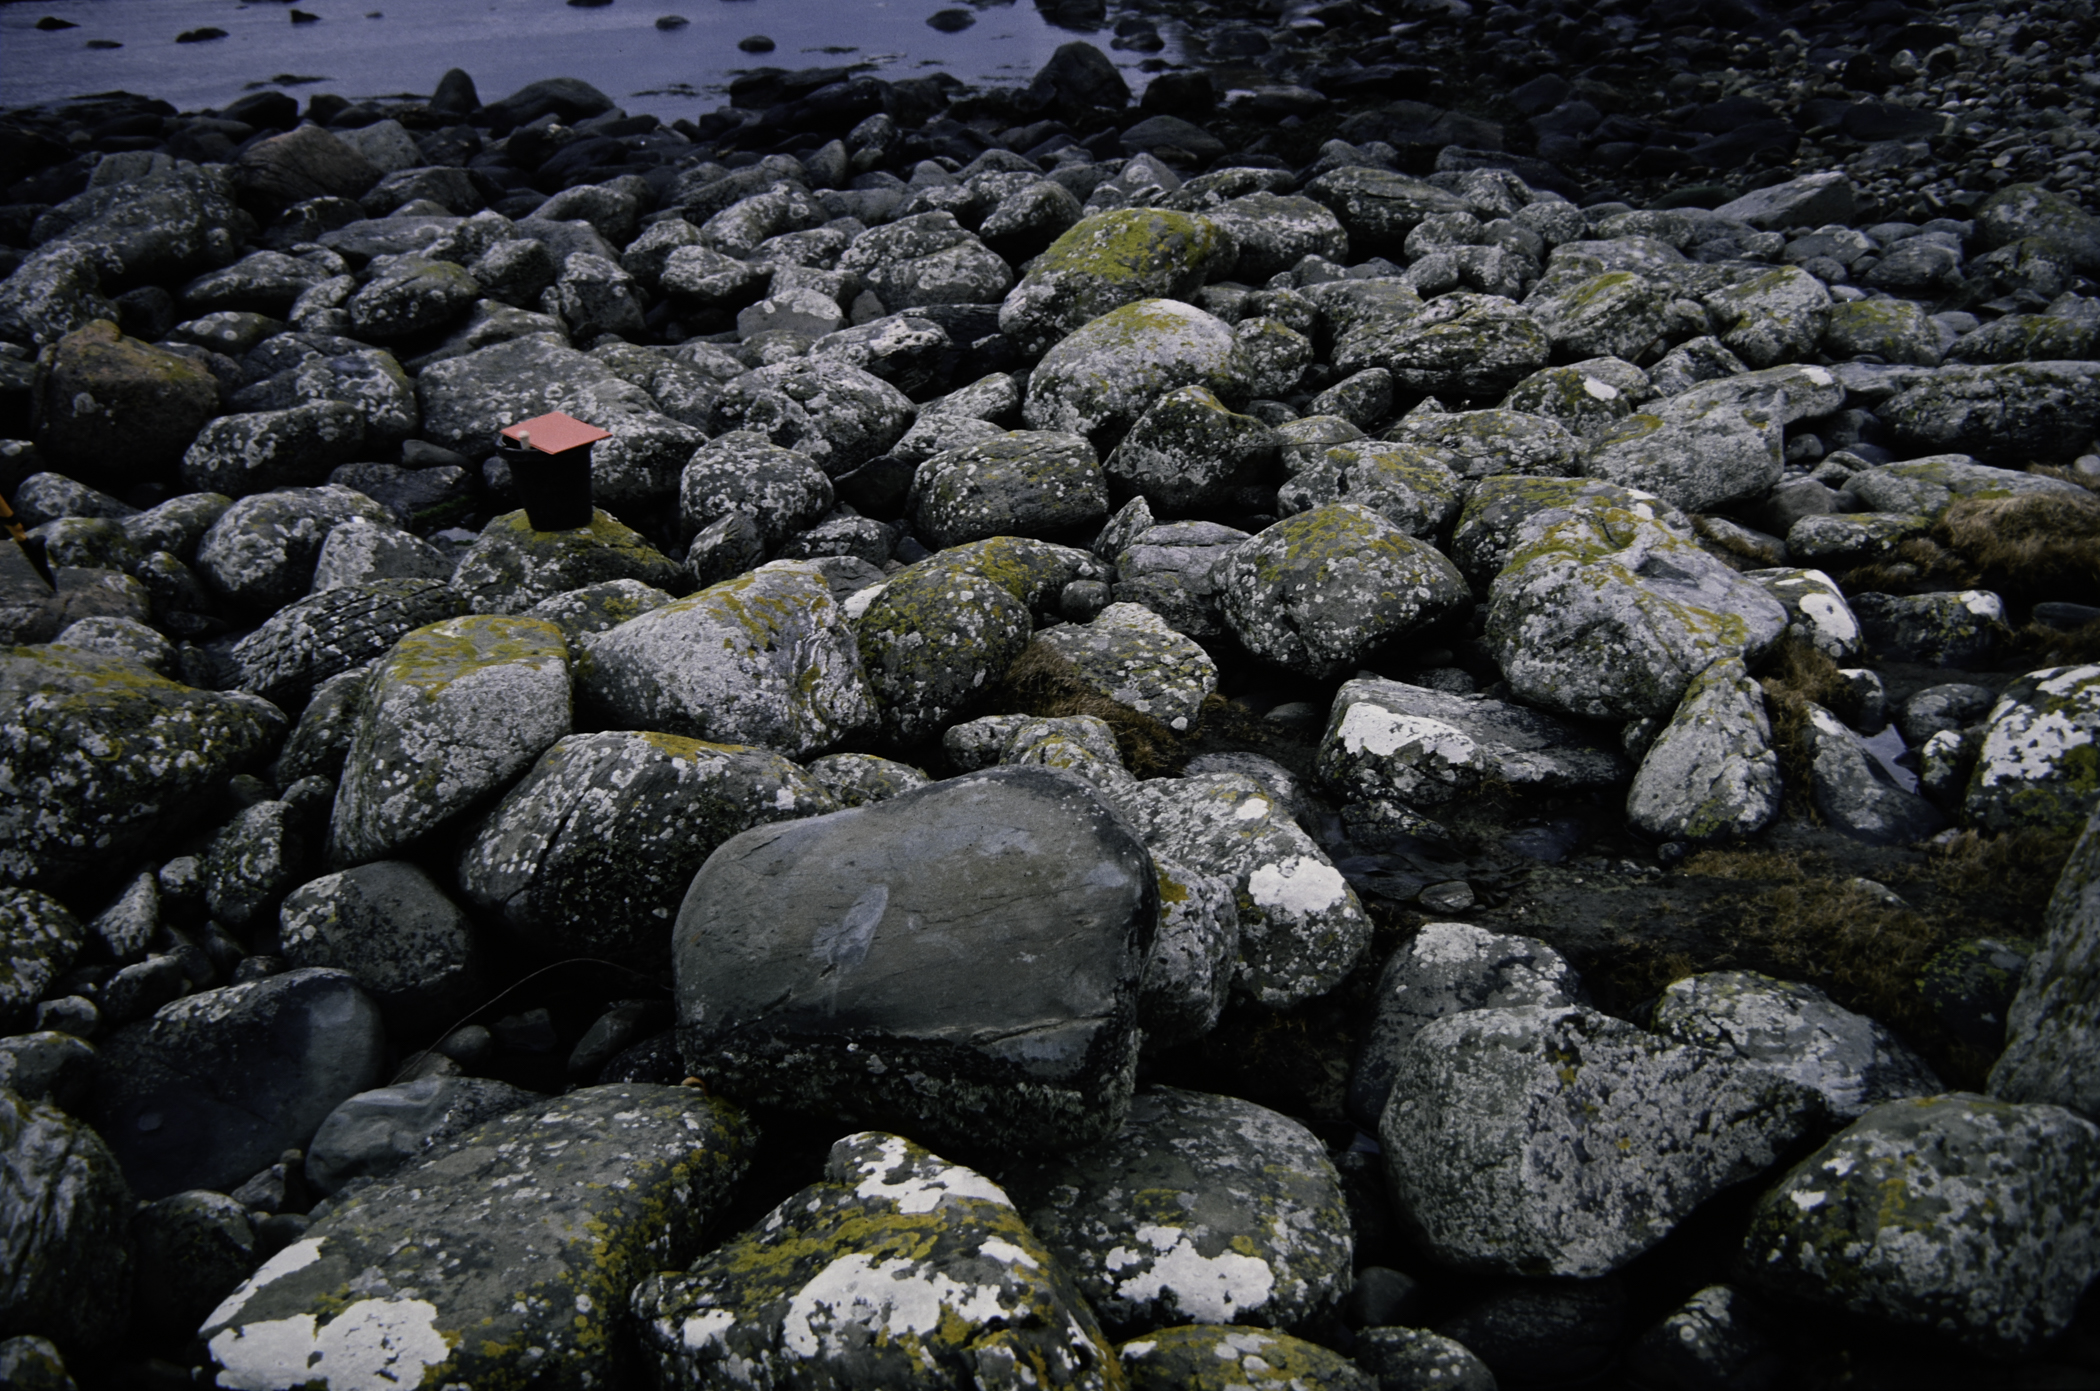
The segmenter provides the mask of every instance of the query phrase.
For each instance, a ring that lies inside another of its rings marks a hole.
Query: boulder
[[[55,1107],[31,1101],[10,1090],[0,1089],[0,1271],[0,1330],[11,1336],[32,1330],[55,1341],[85,1361],[115,1344],[126,1332],[132,1301],[132,1252],[127,1232],[135,1200],[115,1157],[94,1130]]]
[[[307,881],[286,896],[279,912],[278,948],[293,967],[338,969],[349,972],[375,1003],[389,1027],[404,1038],[430,1038],[482,1003],[482,964],[467,918],[423,870],[407,861],[379,861]]]
[[[724,840],[756,826],[830,812],[842,803],[811,776],[771,751],[650,732],[611,731],[566,737],[549,748],[468,839],[459,854],[458,883],[469,902],[496,915],[518,940],[549,959],[587,954],[653,969],[669,959],[671,920],[695,872]]]
[[[1645,754],[1627,795],[1627,821],[1643,834],[1662,840],[1698,843],[1754,834],[1779,815],[1784,791],[1763,692],[1739,657],[1717,660],[1692,679],[1678,705]]]
[[[1346,500],[1371,509],[1408,536],[1431,539],[1448,532],[1461,507],[1465,489],[1453,467],[1457,460],[1440,449],[1409,443],[1362,442],[1340,443],[1297,463],[1291,478],[1277,492],[1276,509],[1285,517]]]
[[[569,652],[559,629],[536,619],[479,615],[436,623],[406,635],[373,670],[361,704],[330,822],[329,859],[344,867],[392,857],[508,787],[544,750],[571,730]]]
[[[1435,548],[1413,538],[1372,510],[1356,503],[1334,503],[1286,518],[1236,548],[1217,565],[1221,610],[1232,631],[1254,656],[1300,674],[1325,679],[1355,667],[1384,645],[1463,614],[1471,599],[1460,573]]]
[[[932,736],[986,695],[988,687],[1027,649],[1033,629],[1029,602],[968,555],[968,548],[958,548],[905,568],[875,589],[854,596],[850,608],[861,664],[880,709],[883,731],[906,745]]]
[[[1497,295],[1461,292],[1441,296],[1412,317],[1379,330],[1363,326],[1336,341],[1333,365],[1347,373],[1378,366],[1390,372],[1396,388],[1410,392],[1496,400],[1529,374],[1546,365],[1553,346],[1546,329],[1523,308]]]
[[[1063,337],[1031,372],[1021,413],[1032,428],[1085,434],[1100,448],[1112,447],[1164,394],[1184,386],[1203,386],[1230,408],[1246,400],[1250,365],[1231,327],[1198,308],[1169,299],[1148,297],[1113,309]]]
[[[835,479],[886,453],[911,425],[917,410],[903,392],[879,378],[838,358],[795,359],[750,371],[727,382],[712,407],[711,433],[745,429],[765,435],[775,444],[804,454]]]
[[[2026,961],[2004,1024],[2004,1050],[1990,1075],[1990,1094],[2006,1101],[2048,1103],[2068,1107],[2090,1119],[2100,1115],[2100,1073],[2092,1065],[2100,1049],[2100,945],[2100,828],[2100,814],[2094,815],[2074,845],[2043,916],[2041,945]]]
[[[1405,239],[1426,217],[1469,210],[1464,199],[1437,186],[1388,170],[1354,164],[1323,173],[1306,185],[1306,195],[1333,210],[1348,235],[1351,252],[1359,256],[1405,257]]]
[[[0,785],[10,789],[9,809],[0,811],[0,877],[13,883],[59,888],[91,870],[106,870],[113,857],[137,855],[172,818],[194,815],[195,799],[221,786],[228,777],[263,761],[286,730],[283,712],[253,697],[205,692],[153,675],[127,660],[61,646],[0,651],[0,747]]]
[[[228,1195],[192,1189],[142,1206],[132,1218],[130,1233],[134,1247],[136,1275],[134,1316],[138,1333],[165,1342],[186,1341],[209,1311],[254,1271],[257,1264],[255,1212]]]
[[[1471,481],[1498,475],[1553,477],[1577,476],[1581,472],[1582,442],[1569,428],[1550,417],[1507,406],[1474,411],[1409,413],[1388,432],[1392,438],[1438,450],[1460,476]]]
[[[1981,749],[1963,801],[1964,820],[1993,831],[2032,826],[2061,833],[2081,828],[2100,803],[2100,788],[2094,776],[2096,734],[2100,736],[2100,665],[2050,667],[2029,673],[2005,688],[1988,717]]]
[[[1069,536],[1099,525],[1108,512],[1108,484],[1091,444],[1081,435],[1049,430],[1015,431],[938,454],[922,463],[914,474],[906,505],[916,533],[935,550],[998,536]]]
[[[2066,1328],[2082,1290],[2100,1270],[2100,1228],[2096,1228],[2096,1170],[2100,1170],[2100,1128],[2058,1106],[1994,1101],[1966,1093],[1888,1102],[1870,1111],[1794,1168],[1762,1198],[1752,1216],[1739,1261],[1745,1279],[1782,1297],[1943,1333],[1999,1359],[2021,1356]]]
[[[553,597],[588,585],[627,579],[661,589],[681,590],[687,587],[682,566],[661,553],[641,535],[601,509],[594,509],[589,526],[558,532],[535,531],[525,510],[501,514],[491,519],[455,568],[449,583],[475,613],[519,614]]]
[[[1135,534],[1115,557],[1117,577],[1114,589],[1115,602],[1140,604],[1151,610],[1176,631],[1198,639],[1221,636],[1226,630],[1219,599],[1218,564],[1232,549],[1249,538],[1247,533],[1214,523],[1195,521],[1149,526]]]
[[[1425,923],[1406,944],[1388,958],[1377,983],[1369,1025],[1350,1072],[1346,1105],[1349,1116],[1368,1132],[1375,1133],[1386,1108],[1403,1055],[1418,1033],[1430,1023],[1464,1011],[1575,1005],[1587,996],[1579,976],[1560,954],[1545,943],[1529,937],[1495,933],[1458,921]]]
[[[1769,1167],[1821,1118],[1820,1098],[1798,1085],[1718,1051],[1668,1041],[1581,1006],[1537,1005],[1461,1012],[1425,1026],[1402,1053],[1379,1133],[1395,1203],[1441,1261],[1463,1268],[1516,1274],[1594,1277],[1612,1271],[1654,1245],[1706,1198]]]
[[[1841,588],[1822,570],[1782,567],[1745,572],[1747,577],[1757,582],[1787,609],[1789,617],[1788,636],[1843,664],[1855,661],[1862,652],[1860,626]]]
[[[1823,283],[1797,266],[1775,268],[1707,295],[1703,301],[1711,317],[1727,327],[1719,334],[1722,345],[1754,369],[1807,358],[1825,332],[1832,301]]]
[[[225,509],[198,541],[194,568],[210,590],[236,608],[260,616],[275,612],[308,592],[324,541],[337,526],[357,518],[381,524],[391,519],[385,508],[359,492],[332,483],[310,488],[289,488],[246,496]]]
[[[1195,641],[1175,631],[1149,610],[1134,603],[1110,604],[1088,624],[1064,624],[1045,630],[1035,641],[1067,662],[1083,682],[1120,704],[1157,719],[1179,732],[1189,732],[1200,722],[1203,703],[1217,688],[1217,665]]]
[[[861,277],[889,311],[950,304],[981,305],[999,302],[1013,283],[1013,274],[1004,260],[959,223],[951,212],[935,211],[907,216],[859,234],[838,261],[838,271]]]
[[[458,1076],[426,1076],[398,1085],[377,1088],[350,1096],[329,1113],[308,1147],[303,1171],[309,1188],[325,1197],[333,1195],[358,1178],[382,1178],[483,1121],[545,1100],[536,1094],[494,1079]],[[203,1319],[202,1312],[189,1326],[193,1330]],[[236,1280],[210,1302],[215,1305]]]
[[[693,1089],[631,1083],[588,1088],[486,1121],[438,1147],[413,1168],[341,1200],[208,1315],[200,1331],[222,1382],[288,1391],[321,1380],[332,1383],[489,1385],[514,1375],[531,1348],[534,1379],[548,1386],[586,1386],[629,1376],[622,1350],[635,1335],[626,1296],[644,1273],[688,1260],[749,1162],[754,1131],[740,1112]]]
[[[1802,731],[1810,766],[1811,796],[1818,811],[1832,828],[1874,845],[1910,845],[1946,827],[1946,816],[1921,796],[1898,785],[1889,772],[1869,752],[1863,740],[1832,712],[1811,702]]]
[[[844,610],[833,599],[823,572],[808,561],[777,561],[646,613],[583,642],[589,657],[583,676],[583,692],[593,705],[626,726],[733,744],[754,744],[799,757],[828,748],[873,725],[877,710]]]
[[[1205,217],[1159,208],[1123,208],[1096,213],[1066,230],[1028,269],[1001,304],[999,326],[1026,354],[1041,354],[1084,325],[1118,308],[1149,299],[1184,300],[1230,265],[1237,253],[1231,237]]]
[[[1515,553],[1539,540],[1553,528],[1596,504],[1622,509],[1691,541],[1695,533],[1689,517],[1650,493],[1597,480],[1487,476],[1474,483],[1449,545],[1450,556],[1478,592],[1485,594]]]
[[[7,975],[0,983],[0,1027],[12,1034],[27,1030],[36,1018],[36,1006],[53,982],[73,964],[88,940],[88,932],[66,907],[48,894],[32,889],[9,886],[0,890],[0,958],[7,962]]]
[[[1890,428],[1894,441],[1908,451],[1926,453],[1957,451],[1990,463],[2018,469],[2034,462],[2067,464],[2077,456],[2100,422],[2100,365],[2090,361],[2040,361],[1988,366],[1945,367],[1890,397],[1875,410]]]
[[[497,432],[506,426],[550,412],[564,412],[608,430],[619,417],[656,410],[647,392],[619,377],[598,359],[569,348],[550,335],[537,334],[495,344],[426,366],[415,381],[425,440],[478,459],[494,452]]]
[[[292,1148],[302,1148],[334,1105],[377,1082],[385,1047],[379,1011],[348,973],[333,970],[300,969],[186,996],[162,1008],[150,1018],[118,1029],[97,1045],[103,1064],[84,1115],[106,1137],[134,1191],[148,1201],[196,1187],[227,1193]]]
[[[1147,846],[1186,872],[1225,879],[1231,886],[1239,925],[1240,950],[1233,991],[1269,1008],[1285,1009],[1333,989],[1358,962],[1370,942],[1371,923],[1356,895],[1325,854],[1278,803],[1275,791],[1239,772],[1140,781],[1114,794],[1117,807],[1137,827]]]
[[[998,1171],[1003,1189],[1112,1334],[1139,1333],[1192,1320],[1283,1328],[1301,1324],[1338,1303],[1348,1283],[1352,1240],[1338,1177],[1321,1142],[1298,1122],[1242,1099],[1159,1087],[1138,1096],[1124,1125],[1110,1138],[1077,1154],[1013,1161]]]
[[[1379,678],[1361,677],[1342,684],[1333,703],[1314,766],[1321,780],[1346,798],[1373,803],[1394,800],[1418,810],[1445,805],[1489,783],[1551,791],[1604,789],[1622,783],[1630,771],[1624,755],[1552,715],[1486,696],[1456,694]]]
[[[465,614],[466,602],[442,581],[429,579],[379,579],[368,583],[340,585],[288,604],[232,649],[240,687],[293,710],[303,707],[312,689],[320,683],[380,656],[408,631]]]
[[[1188,516],[1260,502],[1263,489],[1278,477],[1276,434],[1260,420],[1233,412],[1208,388],[1189,385],[1163,394],[1142,414],[1105,462],[1106,476],[1119,495],[1139,494],[1164,516]]]
[[[1227,1324],[1195,1324],[1155,1331],[1127,1341],[1117,1348],[1133,1391],[1370,1391],[1382,1385],[1340,1354],[1318,1344],[1267,1329]]]
[[[783,1201],[765,1219],[682,1270],[652,1274],[633,1289],[631,1307],[658,1386],[694,1390],[740,1379],[763,1385],[910,1386],[952,1391],[1030,1386],[1046,1391],[1109,1391],[1124,1384],[1121,1370],[1080,1293],[995,1184],[973,1170],[948,1162],[897,1135],[861,1131],[834,1143],[820,1180]]]
[[[1135,1005],[1157,918],[1157,889],[1149,856],[1123,820],[1078,779],[1044,768],[1005,768],[967,775],[867,806],[748,831],[723,843],[695,877],[673,927],[683,1054],[688,1066],[724,1093],[850,1120],[887,1115],[910,1120],[918,1132],[987,1147],[1069,1148],[1098,1141],[1119,1127],[1129,1108],[1136,1056]],[[939,970],[945,988],[931,994],[918,987],[926,970]]]
[[[43,385],[38,446],[58,468],[91,476],[100,474],[125,483],[161,478],[178,462],[198,432],[219,409],[219,387],[212,374],[190,358],[123,336],[114,323],[98,320],[61,338]]]
[[[1687,407],[1673,400],[1652,411],[1635,414],[1590,441],[1582,469],[1589,476],[1650,492],[1686,512],[1707,512],[1764,495],[1780,478],[1784,467],[1783,434],[1767,415],[1728,404]]]
[[[1572,511],[1514,551],[1491,587],[1486,637],[1511,687],[1527,702],[1558,713],[1600,719],[1660,717],[1674,710],[1696,674],[1724,657],[1756,658],[1776,642],[1787,626],[1785,610],[1759,587],[1640,511],[1599,501]]]

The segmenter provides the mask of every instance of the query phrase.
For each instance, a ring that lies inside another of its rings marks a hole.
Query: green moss
[[[1078,274],[1107,281],[1136,281],[1163,273],[1199,267],[1217,255],[1224,240],[1214,225],[1206,220],[1166,209],[1133,208],[1107,211],[1082,220],[1053,242],[1038,262],[1033,276]]]

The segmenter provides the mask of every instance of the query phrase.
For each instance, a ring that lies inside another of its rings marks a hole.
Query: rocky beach
[[[0,109],[0,494],[20,531],[0,560],[0,1382],[25,1388],[1127,1388],[1131,1391],[1751,1391],[2100,1387],[2100,579],[2100,18],[2088,3],[1344,0],[1313,4],[1035,0],[1059,46],[1010,82],[774,42],[764,2],[741,6],[721,104],[546,70],[499,91],[466,51],[426,96],[323,91],[289,73],[191,109],[121,90]],[[990,3],[896,16],[937,35],[1002,22]],[[53,11],[38,41],[115,44]]]

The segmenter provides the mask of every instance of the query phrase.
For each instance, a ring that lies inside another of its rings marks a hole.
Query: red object
[[[500,433],[505,438],[543,453],[557,454],[610,437],[610,432],[588,424],[563,413],[555,412],[536,417],[504,428]]]

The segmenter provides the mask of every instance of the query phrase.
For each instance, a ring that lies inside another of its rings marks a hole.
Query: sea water
[[[447,68],[465,68],[486,103],[546,76],[574,76],[599,88],[631,114],[651,113],[668,122],[722,106],[730,78],[750,68],[867,65],[866,71],[892,80],[944,71],[974,86],[1025,83],[1062,43],[1084,36],[1113,58],[1136,93],[1144,87],[1144,58],[1177,59],[1181,36],[1161,26],[1169,48],[1156,55],[1111,50],[1112,33],[1060,29],[1029,3],[986,3],[966,8],[976,22],[956,33],[941,32],[925,23],[938,10],[961,7],[952,0],[627,0],[581,9],[556,0],[297,0],[296,4],[226,0],[32,0],[0,5],[0,106],[21,106],[116,90],[162,98],[184,111],[220,107],[250,91],[277,85],[300,99],[326,91],[352,99],[429,95]],[[177,44],[177,34],[209,26],[227,31],[224,38]],[[738,41],[762,33],[776,43],[768,54],[739,51]],[[34,26],[48,15],[79,27],[45,31]],[[293,9],[318,16],[316,23],[292,23]],[[684,26],[659,29],[663,16],[683,17]],[[118,42],[119,48],[90,48],[94,40]]]

